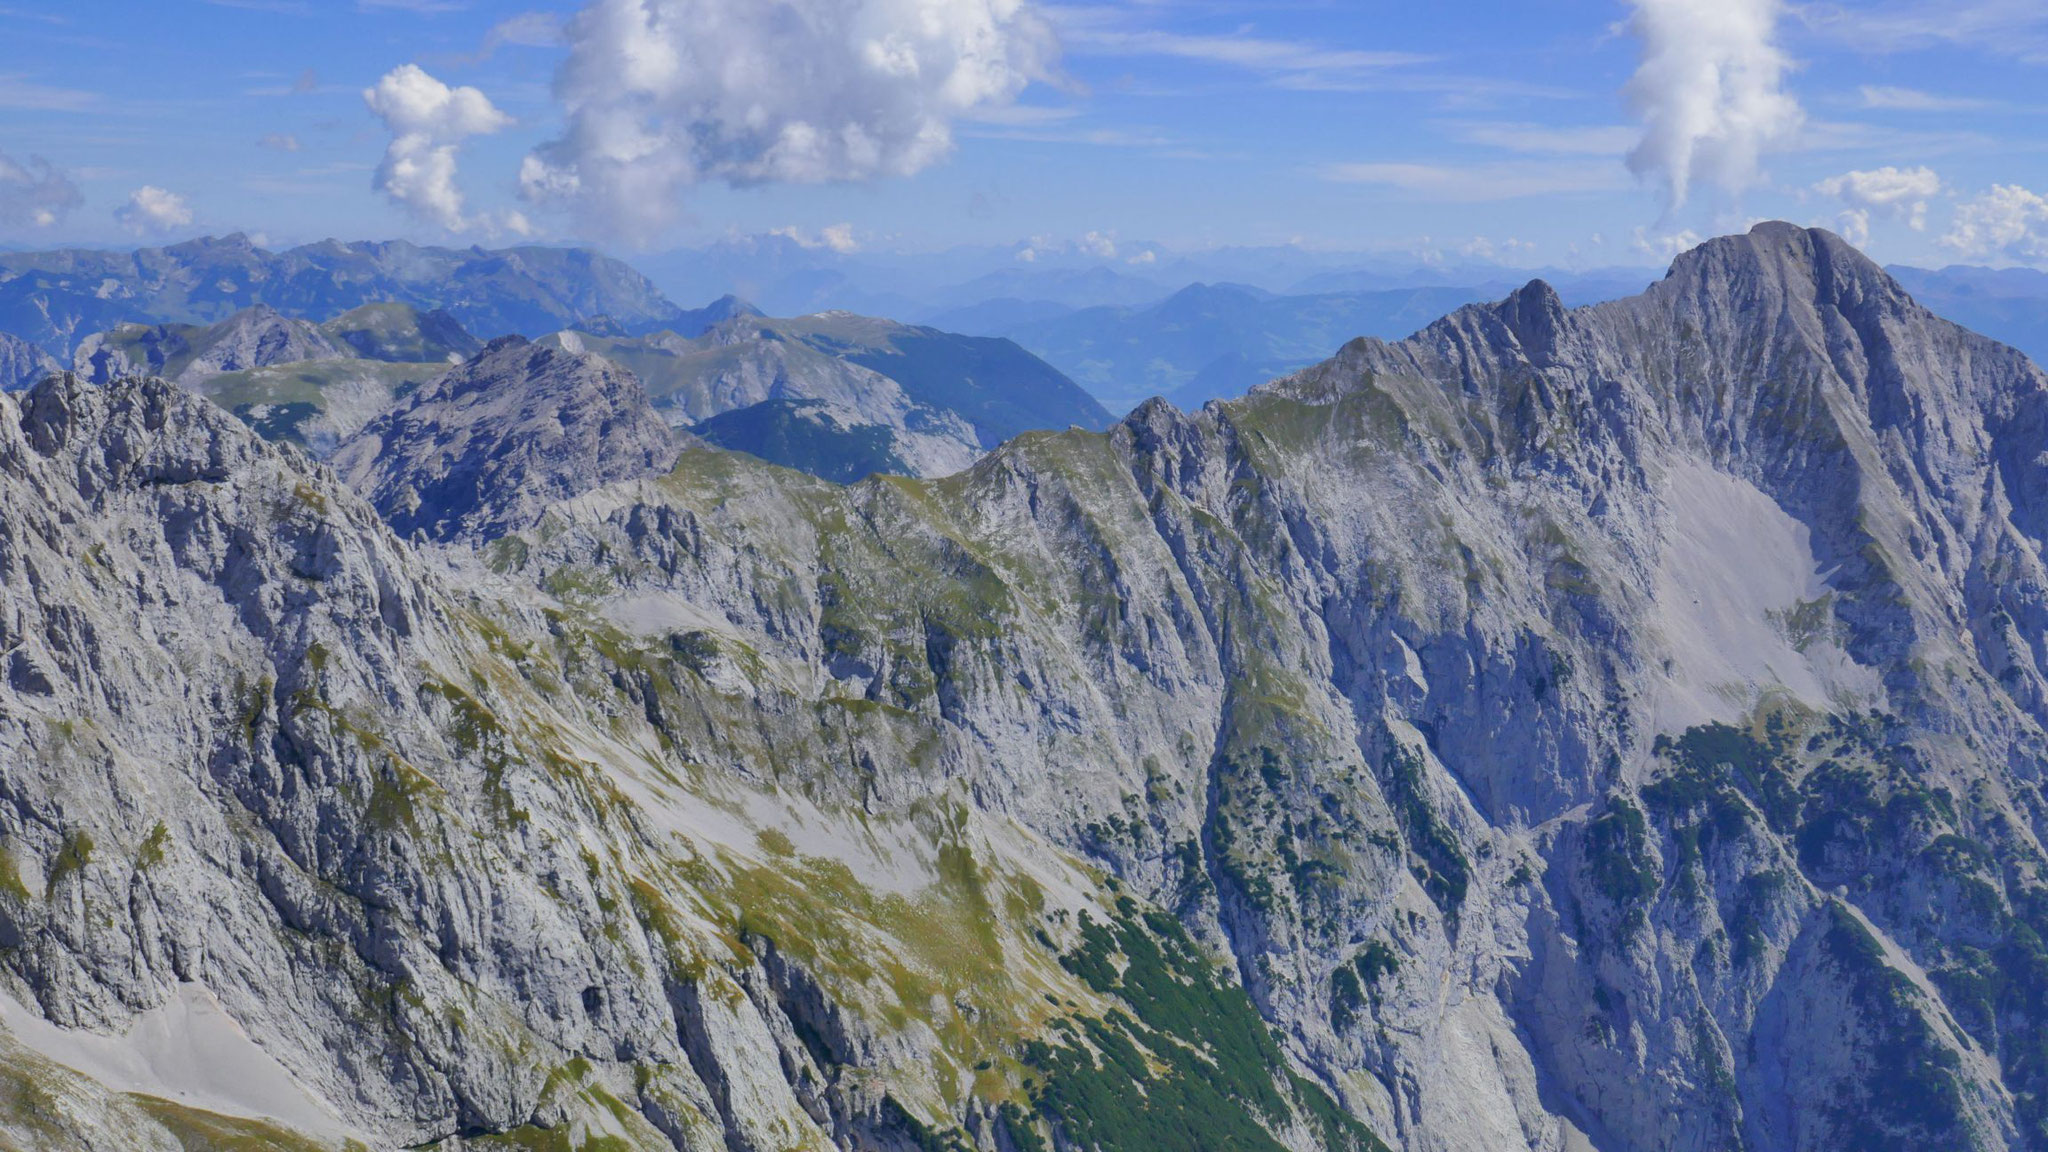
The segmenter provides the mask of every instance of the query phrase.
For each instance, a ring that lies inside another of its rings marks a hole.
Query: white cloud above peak
[[[2019,185],[1996,185],[1988,192],[1959,206],[1951,230],[1942,240],[1942,244],[1968,258],[2037,263],[2048,261],[2048,198]]]
[[[134,190],[126,204],[115,210],[115,218],[126,229],[136,236],[157,236],[169,234],[190,226],[194,221],[194,214],[182,196],[159,187],[147,185]]]
[[[1778,44],[1778,30],[1787,10],[1783,0],[1628,0],[1635,11],[1627,27],[1642,45],[1639,66],[1626,91],[1629,104],[1643,125],[1643,137],[1628,159],[1638,177],[1661,184],[1670,213],[1684,208],[1702,186],[1737,195],[1758,181],[1764,152],[1791,142],[1805,120],[1801,107],[1784,86],[1791,63]]]
[[[468,138],[497,132],[513,124],[512,118],[495,107],[485,94],[473,87],[452,87],[409,63],[391,71],[362,95],[370,111],[382,120],[393,137],[373,180],[376,189],[420,218],[450,231],[463,231],[474,224],[465,214],[464,199],[457,182],[459,145]]]
[[[510,125],[513,119],[496,108],[480,90],[472,87],[452,88],[415,65],[407,64],[390,71],[363,95],[369,107],[395,135],[419,135],[441,143],[455,143],[472,136],[495,132]]]
[[[1877,214],[1905,221],[1915,231],[1926,230],[1929,201],[1943,192],[1943,182],[1936,172],[1925,166],[1905,169],[1889,166],[1871,170],[1852,171],[1822,181],[1814,187],[1820,194],[1840,200],[1846,207],[1840,218],[1844,237],[1859,246],[1869,242],[1872,215]]]
[[[592,0],[563,30],[570,51],[555,85],[569,119],[566,134],[534,151],[522,168],[522,189],[532,201],[570,206],[596,229],[631,240],[647,240],[678,215],[681,195],[697,182],[716,181],[734,185],[851,181],[915,174],[944,158],[953,148],[953,124],[971,113],[1008,104],[1033,82],[1052,77],[1058,49],[1050,28],[1029,0],[790,0],[772,5],[730,0]]]

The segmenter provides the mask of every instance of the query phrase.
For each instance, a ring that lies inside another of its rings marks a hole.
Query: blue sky
[[[807,242],[876,251],[984,244],[1142,253],[1147,242],[1178,249],[1283,243],[1567,266],[1648,263],[1686,240],[1774,216],[1844,228],[1888,262],[2048,263],[2048,7],[2035,0],[1890,0],[1794,5],[1771,0],[1553,0],[1427,4],[1350,0],[1147,0],[1051,5],[1012,0],[607,0],[558,4],[436,0],[3,0],[0,25],[0,242],[127,244],[242,229],[280,245],[332,236],[470,243],[585,240],[625,253],[790,228]],[[650,11],[667,39],[648,50],[624,24]],[[1669,146],[1673,131],[1687,138],[1630,168],[1626,157],[1649,135]],[[822,125],[829,140],[792,150],[790,128]],[[609,90],[626,75],[647,86],[633,101]]]

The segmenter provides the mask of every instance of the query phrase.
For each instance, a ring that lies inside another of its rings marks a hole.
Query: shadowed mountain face
[[[40,348],[11,335],[0,333],[0,391],[24,388],[61,371],[62,366]]]
[[[132,252],[80,250],[0,254],[0,331],[11,332],[62,356],[87,334],[126,323],[210,325],[259,303],[292,318],[322,320],[369,303],[400,302],[424,311],[444,309],[469,332],[535,335],[600,320],[626,333],[651,331],[681,322],[687,316],[635,271],[621,263],[585,250],[526,248],[492,251],[420,247],[404,242],[343,244],[332,240],[274,254],[237,235]]]
[[[331,1110],[307,1131],[401,1146],[493,1134],[530,1146],[581,1131],[629,1148],[1132,1148],[1538,1150],[2048,1149],[2048,869],[2040,779],[2048,758],[2048,379],[2017,352],[1938,319],[1830,234],[1769,224],[1689,253],[1644,296],[1571,311],[1542,283],[1189,415],[1153,402],[1108,430],[1023,434],[953,478],[832,484],[666,435],[644,397],[603,360],[502,341],[344,451],[340,466],[395,524],[451,543],[404,544],[356,492],[167,385],[49,382],[0,409],[0,844],[0,964],[50,1020],[115,1032],[203,993],[258,1041],[275,1094],[231,1093],[214,1111]],[[27,1030],[0,1048],[0,1075],[64,1088],[39,1121],[97,1132],[191,1123],[128,1093],[175,1099],[168,1069],[127,1088],[56,1070],[77,1049]]]

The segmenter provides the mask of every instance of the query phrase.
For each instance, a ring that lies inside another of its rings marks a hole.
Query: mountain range
[[[953,477],[830,483],[677,433],[632,372],[554,344],[503,338],[369,426],[325,468],[166,381],[49,379],[0,403],[0,1081],[0,1133],[33,1147],[881,1149],[1825,1150],[2048,1149],[2048,804],[2040,789],[2048,754],[2048,378],[2020,353],[1939,318],[1834,235],[1770,223],[1686,253],[1643,295],[1572,310],[1542,281],[1189,414],[1154,400],[1111,427],[1017,434]]]
[[[2025,268],[1996,269],[1954,266],[1938,270],[1895,267],[1888,269],[1909,291],[1941,314],[2025,351],[2038,362],[2048,361],[2048,274]]]
[[[689,324],[691,316],[668,300],[646,279],[625,264],[587,250],[528,247],[495,251],[423,247],[404,242],[347,244],[332,240],[273,253],[240,234],[130,252],[76,249],[0,254],[0,328],[61,357],[88,334],[126,323],[210,325],[257,304],[297,319],[322,320],[370,303],[402,303],[426,313],[443,308],[469,332],[539,336],[567,326],[595,324],[624,333]]]

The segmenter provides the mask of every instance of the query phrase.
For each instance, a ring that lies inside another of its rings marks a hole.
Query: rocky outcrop
[[[332,459],[335,469],[405,535],[421,532],[436,540],[462,538],[483,541],[533,525],[550,505],[614,482],[666,471],[683,439],[655,414],[636,378],[608,362],[508,337],[492,342],[474,359],[427,384],[344,443]]]

